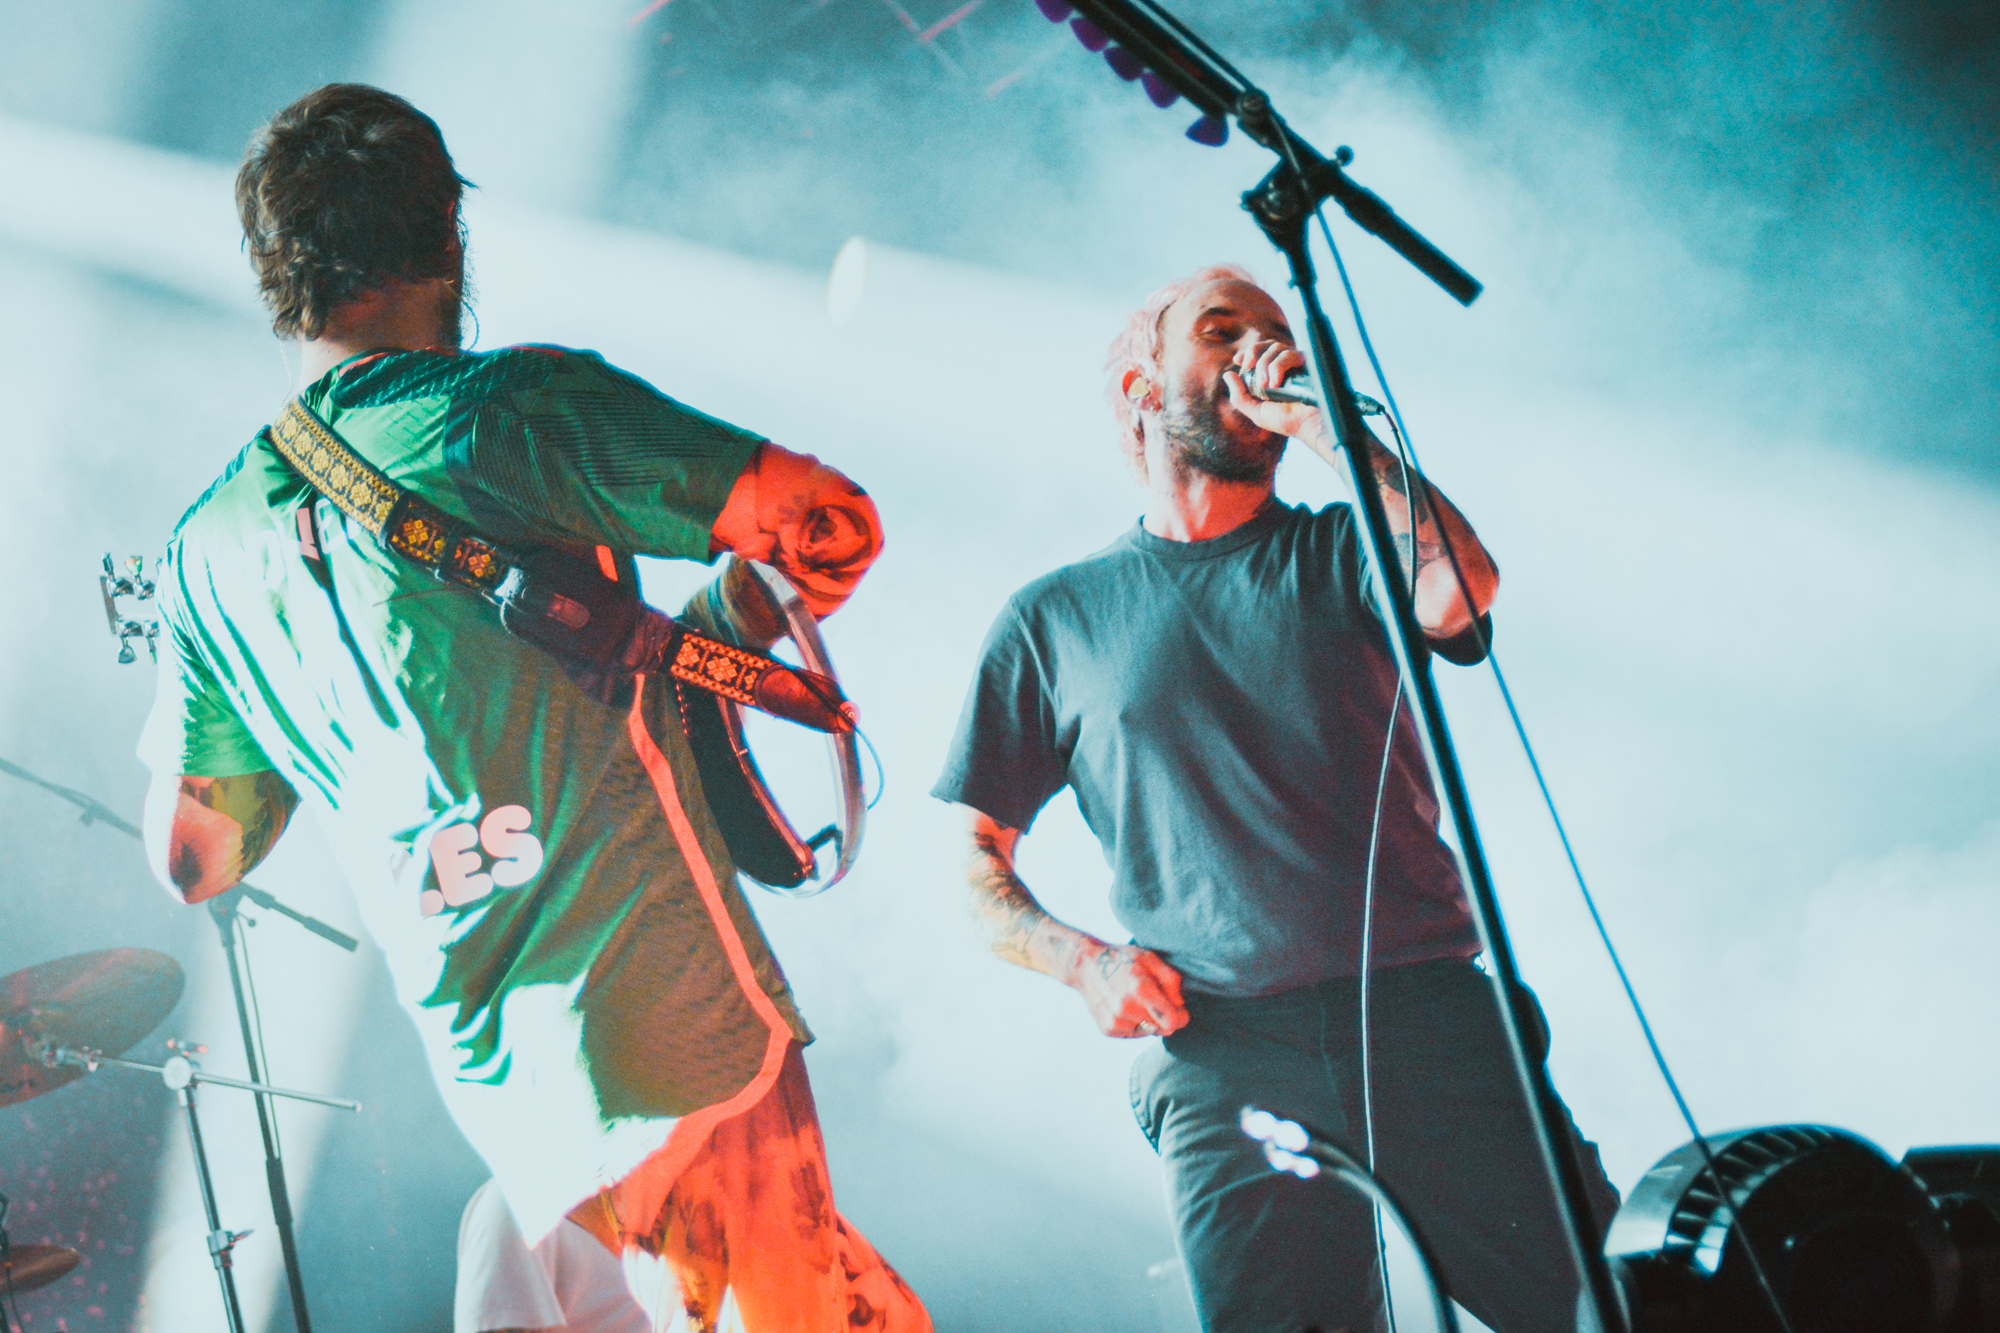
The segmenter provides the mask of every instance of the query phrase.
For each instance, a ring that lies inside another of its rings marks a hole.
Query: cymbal
[[[183,969],[169,956],[149,949],[123,948],[83,953],[37,965],[0,978],[0,1106],[30,1099],[83,1076],[88,1070],[75,1067],[47,1068],[28,1043],[32,1042],[91,1049],[115,1056],[125,1051],[158,1026],[176,1004],[184,987]]]
[[[32,1290],[56,1281],[76,1267],[81,1257],[78,1251],[63,1247],[36,1245],[17,1245],[11,1247],[5,1267],[0,1270],[0,1293],[7,1292],[9,1282],[14,1293]]]

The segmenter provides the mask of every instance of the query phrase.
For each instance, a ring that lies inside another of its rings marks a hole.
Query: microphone
[[[1248,377],[1242,377],[1246,388],[1252,396],[1269,401],[1297,403],[1315,406],[1321,405],[1322,398],[1318,382],[1309,372],[1301,370],[1294,373],[1280,384],[1265,386]],[[1357,407],[1362,415],[1386,415],[1386,410],[1381,403],[1357,391],[1354,396]]]

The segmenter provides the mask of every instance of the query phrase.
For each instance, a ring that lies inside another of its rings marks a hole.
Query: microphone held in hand
[[[1322,404],[1320,388],[1315,378],[1309,372],[1301,371],[1290,376],[1280,384],[1265,386],[1251,377],[1243,376],[1245,386],[1251,396],[1270,401],[1299,403],[1317,406]],[[1354,396],[1361,415],[1385,415],[1385,409],[1379,402],[1357,391]]]

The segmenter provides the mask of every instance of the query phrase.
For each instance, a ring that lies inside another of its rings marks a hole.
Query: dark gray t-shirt
[[[1215,540],[1176,543],[1135,527],[1103,551],[1034,581],[1011,598],[990,632],[935,797],[968,805],[1024,832],[1053,794],[1069,784],[1113,871],[1112,908],[1138,944],[1164,955],[1196,990],[1229,995],[1264,995],[1358,973],[1365,869],[1376,788],[1398,671],[1373,599],[1355,520],[1347,504],[1312,511],[1277,504]],[[1453,853],[1437,836],[1438,807],[1408,705],[1398,710],[1377,854],[1372,957],[1377,968],[1478,952]]]

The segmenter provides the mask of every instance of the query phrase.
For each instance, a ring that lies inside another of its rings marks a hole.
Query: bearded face
[[[1162,312],[1158,383],[1160,412],[1153,425],[1164,448],[1166,466],[1182,476],[1197,474],[1228,483],[1269,483],[1288,443],[1284,437],[1261,427],[1231,406],[1226,376],[1239,350],[1269,341],[1291,342],[1283,311],[1269,295],[1251,283],[1227,277],[1193,289]]]
[[[1217,378],[1203,393],[1201,385],[1189,385],[1189,392],[1167,406],[1158,422],[1168,445],[1168,459],[1170,466],[1229,482],[1262,482],[1272,479],[1286,447],[1285,438],[1259,429],[1232,412],[1235,430],[1225,423],[1223,408],[1227,401],[1227,387]]]

